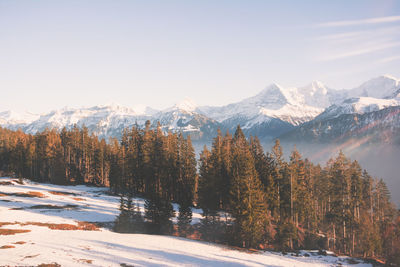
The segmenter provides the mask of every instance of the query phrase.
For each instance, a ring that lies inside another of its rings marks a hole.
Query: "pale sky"
[[[160,109],[166,108],[186,97],[193,99],[199,105],[224,105],[254,95],[273,82],[286,86],[303,86],[314,80],[318,80],[333,88],[352,88],[369,79],[384,74],[390,74],[400,79],[400,1],[393,0],[327,1],[204,1],[119,1],[115,0],[105,1],[28,1],[0,0],[0,111],[12,109],[18,111],[45,112],[66,106],[77,107],[116,103],[130,107],[145,105]]]

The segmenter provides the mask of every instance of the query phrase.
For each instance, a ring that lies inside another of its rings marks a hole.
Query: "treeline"
[[[70,130],[63,129],[60,133],[56,129],[50,130],[47,129],[34,135],[26,134],[20,130],[13,131],[0,127],[0,169],[3,173],[13,175],[17,177],[25,177],[40,182],[48,182],[58,184],[79,184],[108,185],[111,166],[110,161],[111,154],[114,147],[106,143],[104,139],[100,140],[95,135],[89,135],[88,129],[84,127],[81,129],[75,127]]]
[[[35,181],[62,184],[88,184],[109,186],[112,191],[121,195],[121,213],[116,222],[117,230],[124,232],[145,231],[151,233],[171,233],[173,226],[170,219],[175,216],[171,203],[179,203],[180,210],[178,219],[179,231],[184,235],[191,231],[198,230],[203,239],[248,247],[276,248],[282,250],[305,249],[328,249],[344,254],[368,257],[384,257],[395,263],[400,246],[400,218],[390,199],[389,191],[382,180],[373,179],[356,161],[351,161],[341,153],[322,167],[304,159],[295,148],[288,161],[284,160],[282,149],[277,140],[271,152],[264,152],[257,137],[247,140],[239,126],[233,136],[228,133],[224,136],[219,132],[213,141],[211,151],[204,147],[198,165],[190,139],[176,133],[163,133],[160,126],[151,130],[149,121],[143,130],[137,126],[124,130],[121,140],[111,139],[107,142],[89,134],[87,128],[57,131],[49,130],[32,135],[0,128],[0,169],[3,173],[31,179]],[[192,205],[203,209],[202,223],[195,229],[190,225]],[[132,199],[135,195],[146,198],[144,219]]]

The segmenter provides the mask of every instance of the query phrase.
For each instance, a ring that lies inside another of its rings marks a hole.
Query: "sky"
[[[393,0],[363,1],[238,1],[232,0],[207,1],[151,1],[85,1],[24,1],[0,0],[0,111],[11,110],[41,113],[64,107],[85,107],[114,103],[138,109],[147,106],[163,110],[189,96],[198,105],[222,105],[238,101],[254,95],[273,82],[286,86],[304,86],[314,80],[319,80],[331,88],[342,89],[355,87],[372,78],[386,73],[400,78],[400,1]]]

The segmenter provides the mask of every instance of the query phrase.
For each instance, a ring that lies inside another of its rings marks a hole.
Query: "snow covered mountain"
[[[248,128],[256,124],[263,122],[268,121],[272,118],[280,119],[293,125],[297,125],[313,118],[323,110],[321,107],[308,105],[305,101],[305,94],[308,93],[305,89],[301,92],[296,88],[285,88],[275,83],[267,87],[257,95],[243,100],[239,102],[220,107],[201,107],[196,110],[218,121],[223,122],[227,120],[232,120],[232,118],[247,118],[247,123],[243,128]]]
[[[39,115],[34,114],[26,112],[22,113],[18,113],[14,111],[3,111],[5,112],[0,112],[0,125],[6,127],[18,124],[25,124],[30,123],[38,119]]]
[[[340,91],[328,88],[320,82],[315,81],[306,86],[298,88],[295,87],[285,88],[275,83],[267,87],[257,95],[243,100],[239,102],[220,107],[200,107],[195,109],[200,113],[212,118],[221,123],[224,128],[233,131],[239,123],[247,135],[256,135],[264,139],[271,139],[287,132],[299,125],[313,119],[331,105],[342,101],[347,95],[344,89]]]
[[[199,113],[195,112],[196,106],[194,102],[190,99],[186,98],[181,102],[176,104],[172,107],[156,113],[152,116],[151,121],[153,121],[153,126],[155,127],[159,121],[162,127],[165,132],[171,131],[172,132],[181,132],[185,135],[190,135],[192,139],[197,140],[211,140],[217,133],[217,129],[221,127],[220,123],[210,118]]]
[[[335,104],[329,107],[322,113],[315,118],[316,121],[319,121],[327,119],[332,119],[340,116],[344,114],[362,114],[381,110],[388,107],[396,106],[400,106],[400,99],[381,99],[370,97],[357,97],[351,98],[345,100],[339,104]]]
[[[185,99],[172,107],[162,110],[156,110],[148,107],[141,110],[137,110],[116,105],[106,105],[87,108],[65,108],[40,115],[27,113],[21,114],[10,111],[0,112],[0,126],[15,129],[21,128],[24,132],[33,133],[49,128],[61,129],[65,127],[70,128],[76,125],[80,127],[84,125],[92,132],[104,138],[121,136],[122,129],[136,125],[143,126],[146,120],[151,120],[153,128],[160,123],[164,131],[180,131],[187,135],[191,135],[194,140],[208,141],[216,135],[217,129],[233,132],[239,123],[247,135],[256,135],[263,139],[268,140],[298,129],[309,122],[331,120],[347,114],[365,114],[400,105],[400,81],[392,76],[384,75],[366,82],[356,88],[348,90],[337,90],[329,88],[319,81],[315,81],[304,87],[291,87],[287,88],[275,83],[270,85],[256,95],[235,103],[218,107],[204,106],[198,107],[191,99]]]
[[[95,134],[103,138],[114,137],[120,137],[124,128],[131,127],[136,124],[142,128],[147,120],[151,121],[154,128],[159,121],[165,132],[170,131],[180,131],[186,134],[190,134],[192,138],[197,139],[215,136],[220,125],[211,119],[193,111],[195,108],[190,100],[186,100],[166,110],[160,111],[154,109],[148,108],[141,112],[114,104],[87,108],[65,108],[58,110],[52,111],[46,114],[38,115],[29,117],[20,115],[14,112],[4,112],[0,113],[0,125],[15,130],[19,128],[28,133],[34,133],[53,128],[60,130],[64,127],[69,128],[76,126],[80,127],[84,126],[88,128],[90,132]]]
[[[131,109],[113,104],[114,105],[102,106],[97,106],[89,108],[74,109],[72,108],[65,108],[41,115],[30,121],[15,121],[15,124],[8,120],[8,125],[4,124],[7,128],[16,129],[20,128],[27,133],[34,133],[45,130],[47,128],[51,129],[54,128],[60,130],[64,127],[70,128],[76,125],[81,128],[84,124],[92,132],[102,137],[113,136],[119,136],[122,130],[126,126],[135,124],[136,122],[143,123],[150,117],[145,114],[141,114]]]
[[[368,97],[378,98],[382,99],[383,98],[391,98],[395,97],[394,93],[400,91],[400,80],[392,76],[388,75],[382,75],[382,76],[372,79],[364,83],[358,87],[353,89],[349,91],[349,96]]]
[[[386,108],[360,114],[358,113],[348,113],[333,117],[328,117],[322,120],[314,120],[306,123],[279,137],[283,142],[302,143],[344,144],[351,139],[356,143],[363,141],[359,145],[367,143],[377,143],[400,144],[400,106],[390,106]]]

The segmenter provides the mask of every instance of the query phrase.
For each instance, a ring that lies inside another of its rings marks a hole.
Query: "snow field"
[[[1,235],[0,246],[14,246],[14,248],[0,249],[0,265],[22,266],[56,262],[62,266],[120,266],[124,263],[128,266],[337,266],[340,262],[343,266],[350,265],[346,261],[346,257],[319,256],[311,252],[302,252],[302,256],[298,257],[269,252],[252,253],[233,249],[229,247],[177,237],[139,234],[120,234],[101,227],[99,231],[69,230],[53,230],[43,226],[14,224],[1,226],[0,229],[25,229],[31,232],[9,235]],[[19,223],[35,222],[59,224],[71,224],[76,225],[78,221],[101,222],[112,222],[118,214],[119,197],[107,195],[107,188],[102,188],[83,186],[61,186],[46,184],[36,184],[25,180],[23,186],[8,178],[0,178],[0,182],[12,182],[12,185],[0,185],[0,222]],[[39,192],[43,194],[45,198],[33,197],[21,197],[16,193]],[[199,222],[201,215],[201,210],[193,210],[194,223]],[[144,199],[134,199],[143,212]],[[49,205],[61,207],[68,205],[77,205],[70,208],[48,208],[44,205]],[[371,266],[367,264],[359,264],[355,266]],[[36,205],[42,208],[32,209]],[[174,205],[174,209],[178,210],[178,205]],[[63,193],[53,194],[54,191]],[[305,258],[306,253],[311,256]]]

